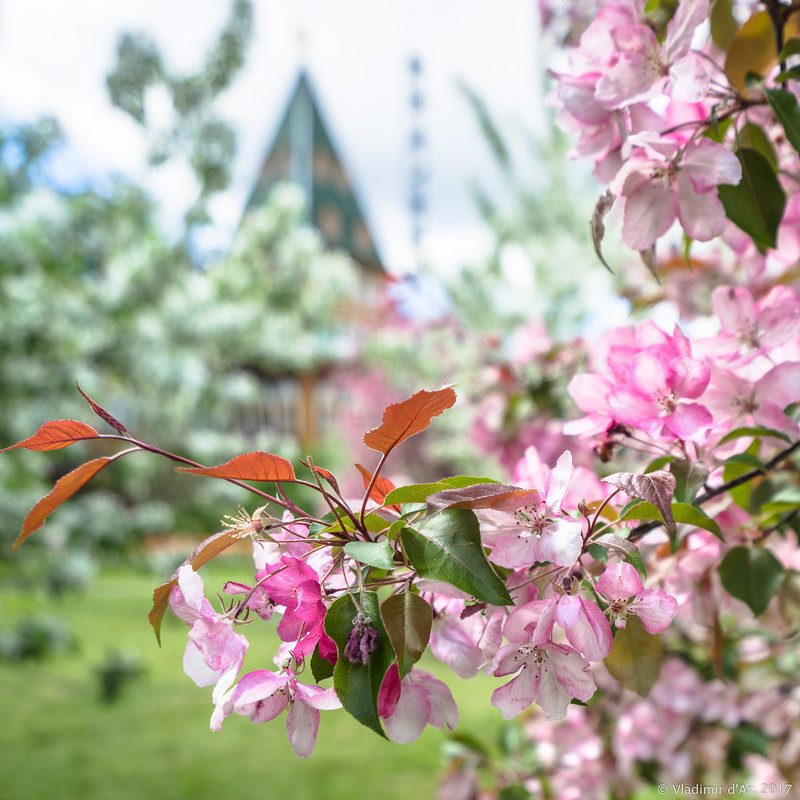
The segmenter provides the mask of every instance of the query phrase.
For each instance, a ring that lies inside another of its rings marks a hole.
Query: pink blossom
[[[624,628],[628,614],[635,614],[640,618],[646,631],[652,634],[660,633],[668,627],[677,610],[677,600],[661,590],[645,590],[638,574],[632,565],[626,562],[617,562],[608,566],[596,583],[596,590],[610,601],[610,614],[617,628]]]
[[[575,466],[566,491],[562,500],[562,504],[570,508],[576,508],[581,501],[593,500],[605,497],[609,492],[608,486],[600,482],[595,473],[583,466]],[[529,446],[522,457],[514,467],[513,480],[516,485],[533,487],[540,486],[547,486],[550,471],[546,465],[537,446]],[[574,453],[570,452],[571,458]]]
[[[280,674],[262,670],[245,674],[226,700],[228,710],[250,718],[254,724],[269,721],[288,709],[286,728],[290,745],[297,756],[304,758],[310,757],[316,741],[320,719],[319,710],[341,709],[341,704],[333,688],[327,690],[315,685],[300,684],[291,672]]]
[[[289,554],[298,557],[306,556],[312,549],[312,545],[307,541],[308,535],[308,530],[306,525],[296,523],[292,525],[294,518],[290,512],[285,511],[281,523],[270,526],[268,532],[269,538],[254,541],[253,554],[257,570],[261,570],[269,563],[273,563],[279,559],[282,554]]]
[[[719,184],[737,184],[741,178],[741,165],[737,157],[727,148],[708,139],[697,140],[686,144],[654,134],[640,134],[628,140],[637,147],[618,173],[611,186],[613,192],[624,199],[623,242],[634,250],[646,250],[665,234],[677,218],[689,237],[701,241],[708,241],[722,234],[726,226],[726,215],[716,189]]]
[[[666,333],[650,320],[638,324],[635,328],[622,327],[612,330],[598,342],[596,348],[595,370],[606,374],[586,373],[575,375],[568,386],[568,391],[580,409],[587,413],[587,417],[571,421],[564,426],[564,431],[572,435],[588,435],[605,432],[623,420],[617,418],[615,410],[609,405],[609,397],[616,388],[637,384],[633,369],[634,359],[645,350],[662,361],[670,363],[675,359],[691,357],[691,343],[676,325],[672,334]]]
[[[441,681],[424,671],[412,670],[401,681],[396,663],[391,666],[384,679],[378,699],[379,714],[383,719],[386,730],[390,738],[397,743],[408,743],[416,740],[428,724],[443,730],[445,725],[452,730],[459,722],[459,713],[449,688]]]
[[[800,330],[800,298],[794,288],[787,286],[774,286],[763,298],[756,300],[751,291],[743,287],[718,287],[712,294],[713,308],[720,321],[720,335],[711,340],[707,340],[705,344],[715,356],[729,361],[750,360],[760,355],[765,355],[796,336]]]
[[[504,647],[498,652],[493,664],[495,677],[519,672],[514,679],[494,691],[490,703],[499,709],[504,719],[513,719],[535,702],[541,707],[547,720],[561,719],[565,716],[571,698],[587,701],[593,696],[596,687],[589,670],[589,662],[569,646],[548,642],[536,646],[526,642],[515,642]]]
[[[737,376],[733,371],[716,368],[712,370],[713,379],[709,389],[704,396],[704,400],[714,414],[717,431],[746,426],[761,426],[782,431],[795,438],[798,433],[798,423],[784,412],[785,408],[800,399],[800,362],[786,362],[775,366],[755,382]]]
[[[463,614],[467,606],[463,600],[440,595],[427,597],[434,609],[434,617],[430,639],[430,649],[436,659],[450,667],[459,676],[466,679],[474,677],[483,666],[490,662],[502,642],[502,625],[505,618],[504,611],[497,607],[488,606],[479,612]],[[513,590],[514,578],[513,573],[506,584],[512,596],[523,594],[522,589]],[[528,582],[524,588],[525,598],[537,591]]]
[[[609,408],[617,420],[640,429],[654,438],[666,441],[677,439],[688,441],[704,441],[712,427],[712,417],[706,406],[686,401],[698,399],[705,391],[710,379],[710,370],[703,361],[683,356],[671,358],[649,349],[639,353],[632,359],[629,383],[612,390],[607,399]]]
[[[242,594],[246,595],[245,607],[266,621],[270,619],[275,608],[275,603],[271,600],[262,586],[251,587],[249,585],[233,581],[228,581],[223,588],[223,592],[228,595],[234,595]]]
[[[322,592],[317,572],[301,559],[286,554],[281,557],[281,564],[268,565],[256,576],[271,599],[276,604],[285,607],[283,617],[276,630],[283,642],[298,642],[292,650],[297,658],[309,655],[320,640],[327,637],[323,629],[326,607],[322,600]]]
[[[235,677],[241,667],[248,645],[247,639],[233,630],[233,621],[230,617],[216,613],[205,596],[202,578],[187,564],[179,568],[177,585],[172,587],[169,598],[169,604],[173,614],[191,626],[183,663],[186,674],[193,679],[198,686],[209,686],[218,682],[224,674],[232,671]]]
[[[535,490],[521,498],[515,498],[511,507],[481,511],[481,518],[490,524],[482,530],[484,543],[492,547],[492,560],[501,567],[513,568],[527,567],[538,561],[570,566],[575,563],[580,555],[583,544],[580,521],[563,514],[561,506],[573,475],[572,457],[570,451],[565,451],[559,458],[555,468],[545,476],[545,499]]]
[[[610,653],[612,644],[612,632],[608,621],[598,605],[577,595],[557,595],[548,600],[536,600],[512,611],[503,629],[505,636],[513,641],[517,641],[529,634],[531,645],[541,645],[550,640],[555,623],[564,629],[569,643],[589,661],[600,661]]]
[[[668,25],[664,43],[660,45],[653,30],[645,24],[628,24],[614,27],[610,33],[618,54],[618,59],[598,82],[596,96],[598,101],[613,108],[651,99],[664,92],[678,100],[695,102],[705,97],[709,87],[710,80],[702,60],[689,49],[694,31],[706,18],[708,13],[708,0],[681,0],[676,14]]]

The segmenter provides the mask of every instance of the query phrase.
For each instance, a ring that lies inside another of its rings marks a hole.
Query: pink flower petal
[[[667,385],[674,393],[677,398],[697,399],[705,392],[710,380],[710,370],[706,363],[698,359],[680,357],[672,360],[669,365],[669,374],[667,380]]]
[[[665,592],[658,590],[647,590],[642,593],[633,610],[642,621],[643,626],[648,633],[655,634],[660,633],[668,627],[677,610],[677,600]]]
[[[566,517],[554,521],[541,533],[541,538],[531,537],[534,543],[536,556],[533,560],[553,563],[562,566],[572,566],[580,556],[583,548],[583,543],[581,523],[577,520]],[[524,563],[514,566],[526,566]]]
[[[302,700],[296,699],[290,705],[286,723],[287,736],[292,749],[297,756],[303,758],[310,758],[315,745],[320,721],[319,711]]]
[[[710,85],[710,77],[703,61],[695,53],[688,53],[686,56],[673,63],[669,71],[669,85],[666,92],[676,100],[689,103],[694,103],[706,98]]]
[[[704,442],[707,438],[713,425],[713,417],[705,406],[695,403],[681,403],[676,408],[674,412],[664,417],[664,423],[675,436],[683,441]]]
[[[719,236],[725,231],[726,219],[724,208],[715,189],[702,193],[698,193],[689,178],[684,173],[678,173],[677,180],[679,203],[679,209],[678,213],[681,225],[691,238],[704,242]]]
[[[516,717],[531,705],[539,689],[540,679],[539,671],[535,669],[522,669],[519,674],[508,683],[498,688],[492,693],[490,703],[499,709],[504,719],[508,720]],[[519,668],[518,661],[515,668]],[[494,674],[509,674],[507,673],[498,673]]]
[[[654,177],[644,183],[626,197],[622,233],[623,243],[635,250],[645,250],[654,244],[657,239],[669,230],[678,215],[678,197],[667,177]]]
[[[600,594],[612,600],[620,600],[639,595],[643,590],[643,585],[638,573],[633,566],[626,562],[617,562],[607,566],[605,570],[596,583],[595,587]]]
[[[553,511],[560,513],[562,503],[574,473],[571,452],[568,450],[562,453],[557,462],[555,467],[550,473],[547,479],[547,507]]]
[[[697,27],[704,22],[708,14],[708,0],[681,0],[674,16],[668,25],[662,55],[667,63],[671,63],[686,55],[689,51],[694,33]]]

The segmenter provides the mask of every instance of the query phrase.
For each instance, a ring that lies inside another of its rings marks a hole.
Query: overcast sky
[[[246,68],[219,105],[220,114],[234,124],[240,135],[233,188],[212,207],[222,236],[232,232],[300,69],[307,68],[333,138],[354,181],[380,251],[390,271],[401,275],[414,266],[408,198],[411,166],[409,143],[411,128],[409,58],[415,54],[423,61],[422,87],[427,101],[421,120],[427,135],[426,160],[431,172],[425,242],[428,259],[445,271],[480,257],[490,245],[467,192],[468,181],[477,179],[498,193],[503,190],[472,113],[456,85],[461,78],[484,98],[496,121],[517,148],[520,170],[533,169],[524,140],[541,125],[543,76],[534,0],[263,0],[255,0],[255,32]],[[147,31],[163,49],[172,70],[197,68],[228,14],[227,0],[1,0],[0,11],[0,120],[30,121],[43,114],[53,114],[60,120],[70,141],[70,168],[76,176],[122,171],[149,187],[162,201],[166,221],[177,219],[192,200],[190,177],[175,166],[154,173],[145,169],[145,142],[135,123],[109,105],[103,81],[114,63],[116,40],[121,31]]]

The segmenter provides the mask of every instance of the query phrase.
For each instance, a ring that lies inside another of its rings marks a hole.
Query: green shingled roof
[[[301,72],[275,137],[270,147],[244,213],[264,202],[272,187],[278,182],[290,180],[301,185],[309,202],[310,221],[320,231],[328,247],[343,249],[368,270],[383,273],[384,269],[346,171],[330,138],[306,74]]]

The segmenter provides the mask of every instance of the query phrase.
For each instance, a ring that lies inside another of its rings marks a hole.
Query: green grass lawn
[[[163,647],[159,649],[147,620],[152,590],[160,579],[128,570],[106,571],[93,581],[88,593],[56,599],[0,589],[0,625],[8,630],[18,617],[34,612],[52,613],[64,619],[79,641],[78,650],[33,664],[0,662],[0,716],[0,799],[5,800],[49,799],[112,800],[180,798],[199,800],[250,795],[291,800],[336,800],[355,796],[381,798],[431,798],[444,764],[441,753],[446,736],[429,727],[417,742],[401,746],[383,740],[341,711],[323,712],[317,746],[310,761],[298,759],[287,745],[283,718],[256,726],[236,714],[226,719],[221,732],[213,733],[208,728],[212,708],[210,688],[199,688],[183,673],[181,661],[188,628],[167,613],[162,632]],[[478,678],[469,682],[455,679],[454,692],[462,714],[462,730],[485,734],[501,728],[500,714],[487,703],[497,681]],[[100,704],[95,669],[115,649],[132,654],[145,663],[146,677],[129,685],[115,704]],[[264,625],[260,641],[255,623],[245,631],[252,642],[245,669],[271,668],[277,640],[270,626]],[[232,575],[214,565],[203,572],[210,597]]]

